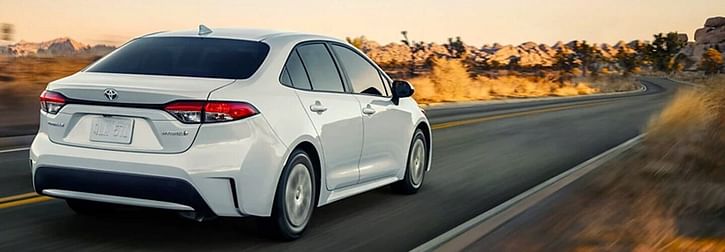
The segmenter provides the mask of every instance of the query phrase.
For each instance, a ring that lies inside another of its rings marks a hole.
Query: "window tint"
[[[285,85],[288,86],[293,86],[292,82],[290,78],[286,67],[284,67],[282,72],[280,76],[280,82]]]
[[[302,62],[296,51],[292,51],[289,57],[285,67],[289,76],[291,83],[285,83],[288,85],[294,86],[294,87],[307,90],[311,89],[310,81],[304,67]]]
[[[239,79],[246,79],[256,72],[268,53],[269,48],[266,44],[259,42],[229,39],[221,39],[186,37],[152,37],[150,38],[140,38],[129,43],[91,67],[86,71],[94,72],[182,76]]]
[[[334,45],[332,47],[335,52],[337,57],[351,82],[352,88],[354,93],[370,94],[382,96],[386,94],[379,71],[375,68],[364,58],[352,50],[342,46]]]
[[[331,56],[326,48],[324,44],[310,44],[301,46],[297,49],[312,84],[312,90],[325,91],[344,92],[343,85],[339,74]]]

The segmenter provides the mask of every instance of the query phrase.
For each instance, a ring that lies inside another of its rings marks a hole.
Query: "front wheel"
[[[394,191],[405,194],[413,194],[417,192],[422,185],[428,165],[428,145],[424,134],[421,129],[417,129],[414,134],[409,150],[405,175],[404,179],[393,184],[392,187]]]
[[[307,227],[316,203],[316,193],[317,187],[312,163],[307,153],[301,150],[297,150],[292,153],[288,162],[284,169],[276,192],[273,211],[271,217],[265,220],[267,227],[272,229],[273,233],[283,240],[291,240],[298,239]]]

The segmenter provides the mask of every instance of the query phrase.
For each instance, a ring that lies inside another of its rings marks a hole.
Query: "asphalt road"
[[[294,242],[277,242],[258,234],[255,222],[249,219],[220,219],[203,223],[189,221],[168,213],[131,210],[100,217],[76,216],[60,199],[0,209],[0,251],[79,250],[182,250],[347,251],[402,251],[411,249],[524,191],[638,134],[652,115],[661,109],[676,87],[675,83],[661,79],[649,79],[644,82],[649,89],[644,93],[601,98],[577,98],[568,100],[492,105],[475,105],[427,110],[431,120],[438,125],[433,132],[434,148],[432,171],[427,174],[424,186],[418,194],[410,196],[395,195],[387,188],[382,188],[317,209],[308,230],[303,238]],[[0,154],[0,198],[32,191],[26,150]]]

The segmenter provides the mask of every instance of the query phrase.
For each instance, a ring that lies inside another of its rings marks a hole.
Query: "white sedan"
[[[414,90],[406,81],[393,81],[372,61],[357,49],[338,39],[308,34],[241,29],[209,29],[201,25],[199,30],[155,33],[134,39],[80,72],[50,83],[40,97],[41,108],[40,129],[32,145],[30,155],[35,190],[40,194],[65,199],[70,207],[78,213],[96,213],[114,205],[129,205],[178,211],[184,216],[198,220],[217,216],[232,217],[261,216],[276,234],[285,239],[298,239],[308,225],[314,208],[357,194],[391,184],[394,191],[409,194],[419,191],[431,162],[431,132],[428,120],[411,96]]]

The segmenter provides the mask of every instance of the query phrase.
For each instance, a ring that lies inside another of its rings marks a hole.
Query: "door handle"
[[[362,109],[363,114],[370,115],[374,114],[375,112],[376,114],[376,110],[371,107],[369,103],[365,108]]]
[[[316,102],[312,105],[310,105],[310,110],[313,112],[321,113],[326,111],[327,109],[327,107],[323,106],[320,101],[314,101]]]

